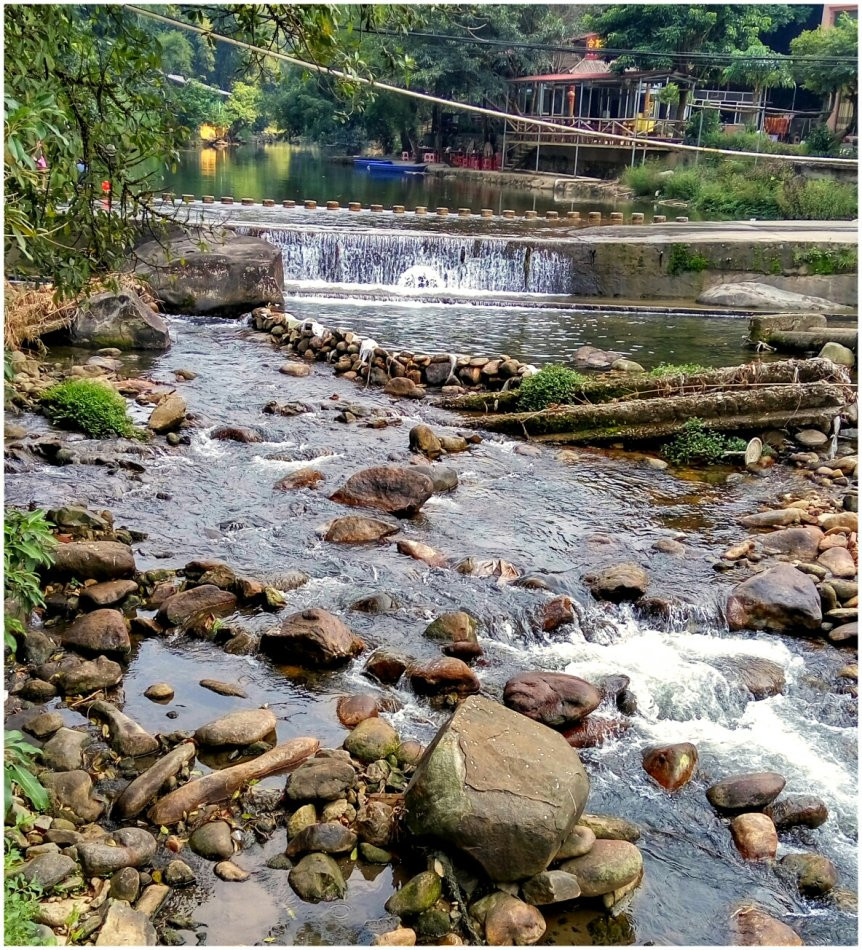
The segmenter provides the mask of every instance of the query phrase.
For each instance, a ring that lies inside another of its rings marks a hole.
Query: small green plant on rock
[[[671,244],[667,272],[670,276],[686,272],[699,272],[709,268],[709,260],[700,253],[692,252],[687,245],[679,243]]]
[[[25,881],[22,877],[15,875],[15,868],[22,863],[22,855],[15,849],[7,849],[4,855],[4,946],[23,946],[46,945],[35,922],[42,890],[37,884]]]
[[[660,379],[682,375],[692,375],[704,372],[709,369],[701,364],[692,363],[674,364],[663,362],[649,371],[649,375],[653,378]]]
[[[27,619],[34,609],[45,605],[36,569],[52,564],[55,541],[51,531],[52,524],[47,521],[42,510],[24,511],[9,507],[4,510],[4,593],[6,606],[14,604],[20,614]],[[14,634],[23,634],[24,628],[20,617],[7,612],[4,617],[4,643],[14,654],[16,647]]]
[[[662,453],[672,464],[681,465],[694,463],[715,464],[721,461],[726,453],[744,451],[747,443],[739,438],[727,436],[707,430],[702,420],[693,417],[685,423],[682,431],[663,447]]]
[[[108,386],[92,380],[67,380],[52,387],[42,396],[42,404],[52,421],[78,429],[91,438],[109,438],[115,436],[134,437],[135,429],[128,415],[125,399]]]
[[[568,403],[583,386],[587,379],[582,374],[558,364],[552,364],[542,368],[538,373],[525,378],[519,387],[517,405],[520,411],[535,411],[547,408],[552,405]]]

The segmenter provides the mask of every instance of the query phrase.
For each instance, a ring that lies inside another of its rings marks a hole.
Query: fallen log
[[[471,424],[487,429],[524,435],[540,441],[587,444],[621,440],[643,441],[677,434],[691,418],[701,419],[707,429],[728,432],[761,431],[765,428],[782,428],[789,425],[826,427],[850,400],[850,391],[846,385],[818,382],[807,384],[788,384],[669,397],[638,399],[593,405],[567,405],[535,412],[482,415],[471,420]]]
[[[779,351],[806,352],[820,349],[826,344],[831,342],[838,343],[855,351],[857,347],[857,328],[841,327],[833,327],[814,330],[784,330],[771,332],[766,338],[768,345]]]
[[[694,373],[657,378],[647,373],[619,375],[604,374],[587,380],[572,400],[572,404],[595,404],[618,400],[662,398],[736,388],[753,388],[776,384],[825,382],[850,383],[850,376],[846,369],[824,359],[815,358],[807,360],[786,360],[767,363],[757,361],[733,367],[726,367]],[[517,411],[518,390],[507,392],[482,392],[447,398],[441,402],[446,409],[500,413]]]
[[[245,784],[254,779],[259,779],[295,766],[316,752],[319,747],[319,740],[309,737],[300,737],[281,744],[252,760],[203,776],[171,792],[150,809],[148,816],[153,823],[160,826],[169,826],[178,822],[186,815],[201,805],[225,800]]]

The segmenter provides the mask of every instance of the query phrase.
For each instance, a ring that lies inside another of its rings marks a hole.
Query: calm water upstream
[[[438,207],[469,207],[478,212],[480,208],[547,211],[560,210],[642,211],[651,216],[653,203],[609,202],[555,202],[551,192],[534,192],[483,184],[472,180],[411,174],[398,176],[376,173],[331,160],[317,150],[281,144],[239,146],[221,150],[202,148],[182,152],[176,172],[165,171],[161,186],[178,194],[232,196],[237,200],[247,196],[259,201],[265,198],[319,201],[336,200],[344,204],[350,201],[372,204]]]
[[[401,537],[417,539],[452,557],[504,558],[577,600],[579,621],[547,636],[534,623],[547,594],[427,566],[398,554],[394,545],[330,546],[318,535],[322,524],[345,511],[326,497],[356,469],[390,460],[408,464],[408,428],[422,421],[455,433],[460,420],[426,402],[394,402],[377,390],[362,390],[317,364],[307,380],[278,374],[283,357],[242,322],[168,318],[176,341],[169,353],[147,361],[125,356],[127,371],[174,384],[174,368],[193,368],[198,378],[178,386],[200,423],[188,447],[129,444],[147,467],[143,474],[93,464],[7,473],[7,502],[48,506],[75,501],[114,511],[117,523],[149,534],[135,549],[139,568],[180,567],[192,558],[215,557],[258,577],[302,569],[312,580],[289,594],[286,612],[322,606],[344,617],[367,643],[429,658],[438,651],[420,632],[442,610],[468,609],[478,617],[485,655],[477,667],[484,691],[496,699],[513,673],[534,668],[567,671],[591,679],[610,674],[627,674],[640,707],[626,734],[582,755],[593,786],[587,808],[632,819],[642,826],[646,877],[621,915],[611,919],[595,911],[546,908],[548,944],[728,944],[732,909],[741,900],[753,900],[798,930],[807,944],[855,945],[856,917],[822,901],[804,899],[767,864],[742,861],[704,795],[707,786],[727,773],[774,769],[787,777],[786,792],[818,794],[829,805],[830,819],[820,828],[783,837],[779,852],[814,849],[835,861],[842,885],[855,889],[857,817],[856,700],[833,690],[844,656],[830,644],[774,635],[728,633],[718,608],[732,581],[712,570],[715,554],[742,535],[734,519],[765,501],[809,485],[789,470],[727,484],[724,475],[652,471],[638,455],[529,447],[495,435],[448,461],[461,476],[457,491],[432,497],[418,517],[403,521]],[[151,731],[193,729],[220,713],[267,701],[279,717],[278,736],[316,735],[324,746],[339,746],[346,734],[334,714],[338,695],[378,689],[362,676],[362,658],[338,672],[308,676],[258,656],[230,657],[212,644],[179,636],[138,641],[124,685],[126,712]],[[206,862],[197,863],[199,885],[175,895],[170,910],[187,912],[203,925],[207,944],[365,944],[392,924],[383,906],[399,876],[424,868],[423,858],[403,852],[398,869],[342,860],[348,891],[345,900],[313,907],[296,898],[283,871],[266,869],[265,860],[286,847],[283,828],[268,843],[247,846],[236,859],[254,875],[242,886],[216,880]],[[390,308],[303,299],[289,304],[325,321],[348,322],[403,343],[483,351],[499,348],[536,361],[567,357],[568,347],[583,338],[654,356],[695,358],[684,339],[696,331],[688,325],[659,342],[663,317],[608,315],[582,333],[531,331],[531,322],[557,320],[543,311],[485,315],[477,309]],[[654,595],[683,598],[671,621],[656,627],[625,609],[591,601],[581,579],[588,570],[629,557],[649,567]],[[642,747],[658,741],[692,741],[700,748],[700,772],[681,792],[670,796],[649,781],[640,764]],[[403,736],[429,741],[444,717],[404,688],[386,691],[402,708],[388,717]],[[781,664],[788,682],[785,694],[750,702],[734,671],[755,657]],[[333,416],[345,401],[390,410],[403,424],[378,430],[337,423]],[[289,472],[310,464],[326,476],[321,491],[275,492],[272,484]],[[258,427],[265,441],[255,445],[213,441],[208,433],[224,423]],[[393,593],[398,605],[393,613],[372,616],[348,610],[354,599],[381,591]],[[273,398],[305,400],[314,411],[291,418],[263,415],[262,406]],[[242,682],[249,699],[221,697],[198,686],[202,677]],[[718,327],[701,323],[703,361],[725,331],[735,341],[743,327],[731,321]],[[158,680],[171,682],[177,695],[168,707],[148,702],[142,691]],[[684,559],[655,552],[654,541],[686,534]],[[236,624],[256,631],[273,623],[273,615],[235,618]],[[31,431],[50,431],[44,418],[25,419]],[[63,711],[70,724],[84,721],[78,713]],[[132,407],[140,422],[148,410]]]

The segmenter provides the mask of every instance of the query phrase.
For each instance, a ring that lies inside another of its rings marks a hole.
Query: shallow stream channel
[[[277,371],[285,359],[245,321],[168,316],[174,346],[158,358],[123,355],[124,375],[147,377],[177,387],[197,421],[188,444],[115,442],[89,443],[29,414],[17,420],[28,429],[111,460],[125,456],[141,464],[24,465],[6,475],[6,503],[50,508],[75,503],[113,512],[115,524],[147,535],[134,546],[138,570],[181,568],[192,559],[214,558],[257,578],[305,572],[308,582],[287,592],[281,616],[315,606],[340,616],[366,644],[365,653],[335,672],[315,673],[276,664],[260,654],[229,656],[215,642],[179,635],[136,639],[121,690],[124,711],[151,733],[192,730],[226,712],[268,704],[278,719],[277,737],[314,736],[324,748],[339,748],[348,732],[335,716],[338,697],[355,692],[384,692],[390,712],[382,712],[403,738],[428,743],[449,714],[416,696],[406,684],[382,688],[362,672],[368,653],[383,646],[421,660],[439,656],[438,646],[421,633],[440,612],[465,610],[476,616],[483,655],[474,666],[484,694],[498,700],[509,677],[530,670],[570,672],[590,681],[625,674],[638,705],[630,717],[605,703],[590,718],[625,721],[601,746],[580,751],[591,782],[587,811],[620,816],[640,825],[644,880],[616,915],[577,903],[542,907],[548,926],[541,943],[552,945],[719,945],[731,943],[733,909],[751,901],[794,928],[808,945],[856,945],[856,912],[834,899],[807,899],[768,862],[744,861],[734,847],[727,824],[707,803],[705,788],[733,772],[777,771],[787,779],[785,794],[815,794],[829,806],[829,820],[818,828],[782,832],[778,854],[812,849],[834,861],[841,886],[856,891],[857,783],[856,698],[835,688],[847,655],[823,640],[728,631],[721,607],[736,579],[712,567],[722,550],[746,536],[736,519],[788,493],[811,487],[792,470],[777,465],[765,479],[720,468],[707,471],[657,470],[638,452],[557,449],[484,433],[481,443],[445,460],[459,474],[456,490],[432,496],[417,516],[401,519],[399,534],[378,544],[331,544],[320,536],[326,522],[351,511],[327,498],[349,475],[372,464],[411,464],[407,432],[420,421],[450,435],[466,432],[464,420],[426,400],[398,400],[335,376],[329,366],[312,363],[310,377],[292,378]],[[191,918],[178,932],[188,944],[366,944],[398,923],[383,907],[397,885],[426,867],[426,856],[405,839],[392,865],[339,860],[348,888],[344,900],[306,904],[291,890],[286,871],[265,866],[286,847],[285,828],[280,825],[267,841],[246,835],[235,862],[252,873],[244,884],[218,880],[210,864],[182,850],[198,876],[194,887],[175,890],[161,915]],[[650,572],[649,596],[671,603],[652,615],[592,599],[583,575],[619,560],[637,560]],[[694,742],[701,758],[696,778],[673,795],[652,782],[640,763],[646,745]],[[522,573],[516,584],[429,566],[397,552],[398,539],[419,540],[452,559],[507,560]],[[755,660],[770,660],[784,670],[784,692],[755,702],[739,674]],[[576,621],[542,633],[542,606],[557,593],[574,599]],[[292,492],[274,491],[275,482],[309,465],[325,477],[316,487]],[[224,425],[255,428],[264,441],[248,444],[211,439],[213,428]],[[383,429],[338,421],[348,403],[390,419]],[[279,613],[228,617],[225,624],[257,633],[279,623]],[[380,592],[392,596],[393,609],[375,615],[350,609],[353,602]],[[289,418],[261,412],[272,399],[304,401],[312,410]],[[517,355],[540,363],[570,355],[570,339]],[[197,685],[204,677],[241,684],[247,699],[218,695]],[[380,337],[418,348],[440,342],[439,332],[414,342],[408,324]],[[155,682],[169,682],[176,694],[166,705],[149,701],[143,691]],[[479,320],[461,335],[458,348],[483,349]],[[682,540],[683,556],[653,549],[659,539]],[[60,704],[66,725],[85,725],[82,714]],[[83,363],[90,354],[69,350],[52,356]],[[130,403],[135,422],[145,424],[150,409]],[[379,331],[353,308],[356,329]],[[320,322],[338,326],[335,301]],[[177,383],[174,370],[191,369],[197,378]],[[283,775],[262,780],[263,787],[284,788]],[[315,302],[303,300],[296,315],[309,317]],[[205,758],[195,766],[205,772],[221,763]],[[667,358],[695,358],[691,346]],[[621,341],[621,327],[611,326],[608,341]],[[546,589],[526,586],[525,578],[541,579]],[[649,365],[666,356],[653,348]],[[507,344],[501,331],[493,350]]]

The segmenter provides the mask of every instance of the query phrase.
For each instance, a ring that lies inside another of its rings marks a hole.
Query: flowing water
[[[308,198],[322,203],[328,200],[393,205],[460,208],[524,211],[532,208],[543,214],[546,210],[640,211],[651,217],[653,203],[587,200],[576,202],[555,200],[552,191],[533,192],[484,183],[472,178],[441,178],[434,176],[377,174],[370,170],[333,160],[316,149],[280,144],[242,146],[221,150],[202,148],[182,152],[175,170],[163,170],[159,186],[178,194],[232,196],[238,201],[243,198],[303,201]]]
[[[320,527],[345,510],[326,498],[348,475],[369,464],[409,461],[407,430],[420,421],[457,432],[460,420],[426,402],[394,402],[377,390],[358,388],[318,364],[308,379],[291,379],[276,372],[284,358],[242,322],[170,317],[174,348],[157,358],[124,357],[129,372],[173,383],[172,369],[190,367],[199,377],[179,387],[199,422],[188,447],[132,446],[147,469],[143,474],[103,465],[40,467],[6,475],[7,503],[48,506],[75,501],[114,512],[117,524],[149,533],[136,547],[138,568],[180,567],[192,558],[215,557],[256,576],[304,570],[312,580],[288,594],[288,612],[319,605],[344,617],[370,648],[384,646],[426,659],[438,653],[421,630],[443,610],[468,609],[478,617],[485,656],[476,666],[485,692],[499,699],[504,682],[516,672],[535,668],[566,671],[587,678],[627,674],[640,706],[626,734],[582,755],[592,783],[588,810],[619,815],[642,825],[646,875],[628,907],[615,919],[592,910],[546,909],[548,944],[724,944],[730,941],[729,917],[739,900],[754,900],[798,930],[807,944],[856,944],[856,917],[822,901],[803,899],[767,865],[741,861],[724,822],[707,806],[707,785],[728,773],[774,768],[787,777],[786,793],[812,793],[825,799],[831,817],[820,829],[782,836],[781,852],[816,849],[836,862],[842,885],[856,889],[856,700],[836,692],[836,674],[847,658],[829,644],[773,635],[728,633],[719,609],[731,581],[711,569],[715,554],[742,535],[734,519],[785,492],[809,486],[789,470],[727,484],[725,471],[677,474],[652,470],[637,453],[556,450],[491,435],[469,452],[447,458],[461,478],[456,492],[432,497],[417,517],[403,521],[400,536],[423,541],[450,557],[504,558],[577,601],[578,621],[551,634],[537,633],[536,619],[548,594],[427,566],[397,553],[394,545],[336,546],[320,540]],[[150,731],[191,729],[228,710],[268,702],[278,717],[278,737],[316,735],[324,746],[339,746],[346,734],[335,716],[336,698],[347,692],[380,690],[362,675],[362,658],[338,672],[310,675],[257,656],[229,657],[212,643],[176,636],[138,641],[124,683],[125,711]],[[346,900],[315,906],[301,902],[289,888],[285,873],[263,865],[286,845],[282,828],[269,842],[244,849],[236,861],[255,873],[242,885],[218,882],[202,862],[198,887],[176,895],[172,910],[186,911],[204,926],[208,944],[255,944],[271,936],[278,944],[365,944],[390,921],[383,906],[398,879],[423,867],[422,857],[405,850],[398,868],[341,861],[349,887]],[[633,558],[649,567],[652,594],[679,601],[666,622],[647,621],[622,608],[591,601],[581,577],[610,561]],[[700,748],[700,774],[673,796],[651,783],[639,764],[642,747],[657,741],[692,741]],[[388,716],[403,736],[429,742],[444,717],[404,687],[385,691],[402,706]],[[749,702],[733,670],[756,656],[781,664],[788,680],[785,695]],[[346,401],[391,411],[403,423],[379,430],[338,423],[333,417]],[[311,465],[326,476],[320,491],[273,492],[273,483],[292,470]],[[211,440],[214,425],[257,426],[266,441],[249,445]],[[397,610],[376,616],[350,611],[352,601],[382,590],[396,597]],[[306,401],[314,411],[291,418],[264,416],[260,409],[271,399]],[[218,696],[197,685],[203,676],[243,683],[248,700]],[[151,703],[141,695],[148,684],[167,680],[177,692],[169,706]],[[674,557],[651,550],[656,539],[686,535],[686,557]],[[237,618],[236,624],[257,631],[277,621],[272,615]],[[495,337],[475,323],[473,351]],[[399,322],[393,332],[406,341],[418,328]],[[40,416],[25,420],[32,431],[51,430]],[[439,311],[425,310],[429,322],[442,321]],[[628,330],[646,340],[644,323]],[[535,357],[563,356],[547,347]],[[594,717],[614,715],[602,706]],[[83,718],[65,710],[69,723]],[[148,411],[134,406],[139,422]],[[283,777],[264,783],[281,788]]]

